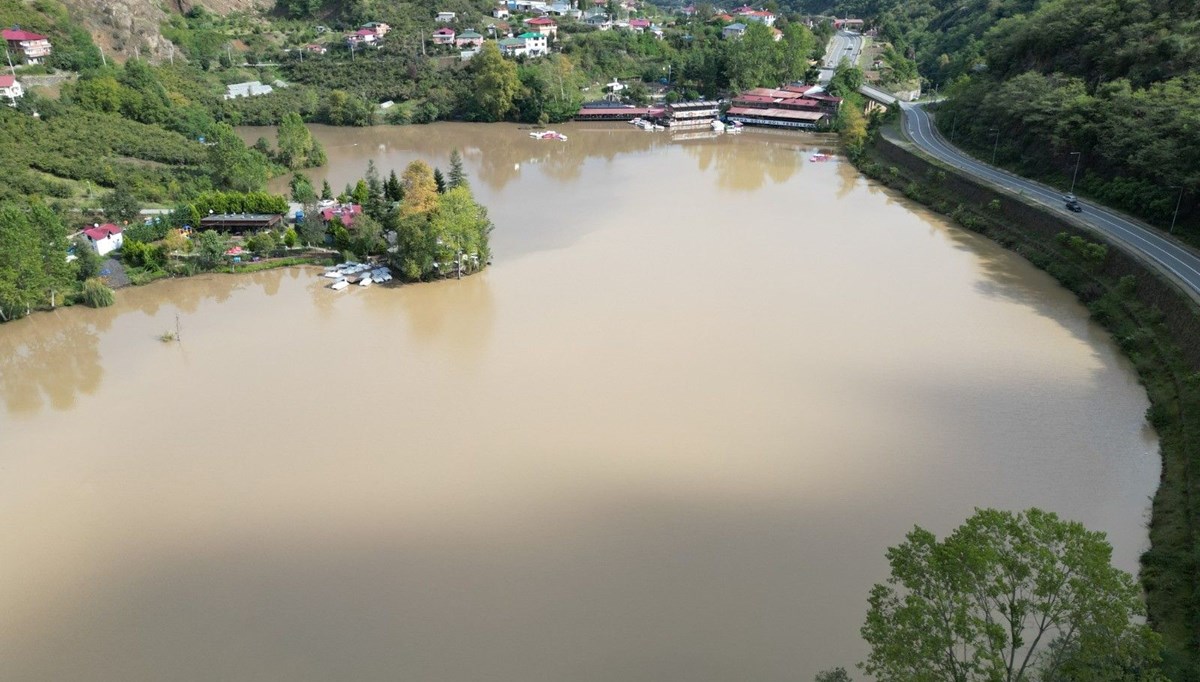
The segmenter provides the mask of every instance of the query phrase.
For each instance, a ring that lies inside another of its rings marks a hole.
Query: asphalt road
[[[834,71],[843,58],[848,59],[853,66],[857,64],[864,44],[862,36],[857,33],[846,31],[838,31],[830,40],[820,72],[819,84],[827,84],[832,78]]]
[[[975,159],[948,143],[932,125],[931,117],[922,105],[901,102],[904,132],[911,141],[930,155],[949,165],[1015,193],[1019,192],[1029,199],[1082,223],[1126,249],[1145,258],[1153,265],[1179,282],[1195,300],[1200,301],[1200,256],[1177,243],[1153,228],[1108,209],[1083,202],[1083,212],[1075,215],[1066,209],[1062,191],[1003,171]]]

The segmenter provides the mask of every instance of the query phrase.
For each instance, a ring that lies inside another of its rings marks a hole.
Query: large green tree
[[[298,113],[290,112],[284,115],[277,130],[277,145],[279,162],[290,169],[322,165],[325,160],[325,154],[319,143],[314,139]]]
[[[874,585],[862,634],[871,648],[863,670],[879,679],[924,682],[1124,682],[1166,680],[1158,670],[1160,641],[1142,619],[1141,593],[1130,575],[1111,566],[1111,548],[1103,535],[1036,508],[1020,513],[981,509],[942,541],[918,526],[906,536],[906,541],[886,552],[892,572],[886,584]]]
[[[246,146],[233,129],[228,124],[216,124],[209,149],[209,163],[212,172],[214,183],[223,188],[241,192],[255,192],[263,189],[269,176],[269,164],[262,154]]]
[[[472,88],[473,96],[468,106],[467,114],[470,119],[481,121],[498,121],[504,119],[514,107],[514,100],[521,87],[516,65],[502,56],[494,42],[486,41],[480,51],[471,59],[468,67],[472,77]]]
[[[31,222],[28,211],[16,204],[8,203],[0,205],[0,321],[7,321],[24,315],[47,300],[47,294],[53,283],[46,271],[38,227]]]

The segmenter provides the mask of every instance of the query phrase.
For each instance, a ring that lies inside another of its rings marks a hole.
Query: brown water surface
[[[821,668],[851,665],[865,653],[857,635],[870,585],[886,576],[884,551],[916,523],[944,534],[979,506],[1046,507],[1110,534],[1118,564],[1131,571],[1146,542],[1143,522],[1158,472],[1156,439],[1143,420],[1146,398],[1129,367],[1071,296],[1023,261],[872,186],[845,163],[808,163],[821,139],[777,132],[684,141],[614,126],[567,126],[568,143],[536,142],[516,127],[455,125],[318,131],[332,163],[312,176],[341,188],[374,159],[384,173],[419,157],[444,166],[451,148],[462,148],[472,184],[496,221],[494,267],[465,281],[331,292],[313,269],[202,277],[121,291],[114,308],[61,310],[0,327],[0,675],[7,682],[428,680],[440,682],[805,680]],[[159,342],[179,314],[182,343]]]

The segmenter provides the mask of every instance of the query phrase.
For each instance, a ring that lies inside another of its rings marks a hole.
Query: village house
[[[492,15],[494,18],[501,19],[508,18],[511,14],[508,8],[504,5],[500,5],[492,10]]]
[[[523,21],[529,30],[540,34],[544,36],[555,37],[557,32],[557,25],[555,21],[547,17],[538,17]]]
[[[629,19],[628,25],[628,29],[636,33],[642,33],[648,31],[652,25],[651,21],[647,19],[637,18]]]
[[[435,30],[432,35],[432,42],[436,45],[453,45],[455,42],[456,33],[454,29],[448,27],[444,27]]]
[[[453,23],[456,19],[456,12],[438,12],[434,20],[441,23]]]
[[[491,23],[487,26],[488,33],[493,37],[503,36],[508,37],[512,37],[511,27],[507,22],[500,21]]]
[[[745,24],[739,22],[727,25],[722,30],[722,36],[727,39],[740,39],[744,34],[747,28]]]
[[[322,220],[327,224],[331,222],[335,217],[339,219],[343,226],[348,229],[353,229],[355,218],[363,213],[362,205],[356,204],[335,204],[320,209],[319,214]]]
[[[0,97],[8,98],[10,106],[16,106],[16,99],[23,97],[24,92],[21,84],[13,75],[2,75],[0,78]]]
[[[305,51],[313,54],[322,55],[327,54],[328,48],[322,44],[316,43],[306,44],[303,48]]]
[[[371,30],[380,40],[387,34],[390,29],[388,24],[381,22],[369,22],[360,26],[360,29]]]
[[[526,54],[532,57],[545,55],[549,53],[547,38],[545,35],[533,32],[526,32],[517,36],[517,39],[525,41],[525,46]]]
[[[603,31],[610,30],[614,25],[607,15],[601,12],[593,15],[586,18],[584,23],[597,29]]]
[[[49,39],[45,36],[16,28],[0,30],[0,32],[9,51],[18,53],[26,64],[39,64],[52,53],[52,47]]]
[[[348,34],[345,37],[347,45],[352,49],[363,47],[375,47],[377,48],[381,46],[381,42],[377,33],[373,30],[364,28]]]
[[[678,9],[679,13],[687,17],[695,16],[696,12],[696,7],[693,5],[688,5]]]
[[[476,48],[481,46],[483,41],[483,36],[472,30],[467,30],[462,33],[457,35],[454,40],[455,45],[460,48]]]
[[[752,21],[765,24],[772,27],[776,20],[776,16],[771,12],[763,10],[757,10],[748,6],[743,6],[732,11],[736,16],[745,21]]]
[[[110,223],[102,224],[95,224],[90,228],[84,230],[83,234],[97,254],[104,256],[120,248],[123,244],[123,231],[121,226]]]
[[[582,16],[582,11],[565,2],[557,2],[546,9],[547,13],[552,15],[569,17],[577,19]]]

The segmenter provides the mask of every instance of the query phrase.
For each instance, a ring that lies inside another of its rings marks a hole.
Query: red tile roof
[[[815,122],[823,118],[829,117],[828,114],[819,112],[801,111],[771,108],[763,109],[753,108],[732,107],[726,112],[731,115],[750,116],[759,116],[784,119],[801,120]]]
[[[3,29],[0,33],[5,41],[32,41],[47,40],[46,36],[18,29]]]
[[[356,216],[362,213],[362,206],[357,204],[349,204],[347,205],[337,205],[322,209],[319,213],[325,221],[329,221],[336,217],[340,218],[343,225],[349,229],[352,225]]]
[[[647,28],[651,26],[651,22],[647,19],[640,19],[637,18],[628,20],[631,27],[638,27]]]
[[[529,25],[541,25],[552,26],[557,25],[555,21],[549,18],[543,17],[538,17],[536,18],[528,19],[524,22]]]
[[[95,242],[114,234],[118,234],[122,232],[122,227],[111,223],[107,223],[103,225],[97,225],[83,231],[85,235]]]
[[[0,78],[0,88],[7,88],[12,87],[15,82],[15,77],[11,75],[2,75]]]

